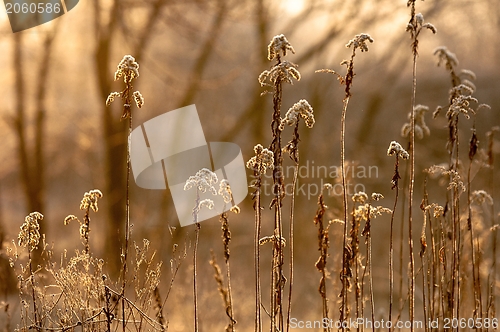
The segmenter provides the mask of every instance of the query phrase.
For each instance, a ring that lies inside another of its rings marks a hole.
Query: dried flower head
[[[368,197],[366,193],[360,191],[360,192],[355,193],[352,197],[352,199],[353,201],[358,203],[363,204],[368,200]]]
[[[142,95],[139,91],[135,91],[133,94],[134,99],[138,108],[142,108],[142,107],[144,104],[144,99]]]
[[[225,203],[227,203],[231,202],[232,198],[232,193],[228,180],[224,179],[222,179],[219,184],[219,189],[218,193],[223,199]]]
[[[255,171],[259,174],[263,174],[269,169],[274,169],[274,156],[273,152],[266,148],[263,148],[262,144],[257,144],[254,148],[255,156],[253,157],[247,162],[246,167]]]
[[[85,193],[83,198],[81,201],[80,209],[82,210],[86,210],[90,208],[95,212],[99,211],[98,210],[98,206],[97,205],[98,199],[102,197],[103,196],[101,191],[97,189],[96,189]]]
[[[122,77],[126,85],[125,89],[120,92],[111,92],[108,96],[106,102],[106,106],[110,106],[111,103],[118,97],[122,99],[124,103],[123,106],[123,111],[121,119],[131,118],[131,110],[132,98],[133,98],[138,108],[142,108],[144,103],[144,99],[140,92],[138,91],[133,92],[132,80],[139,77],[139,65],[131,55],[125,55],[118,65],[117,70],[114,75],[115,81]]]
[[[130,55],[125,55],[120,62],[117,67],[114,77],[115,81],[122,77],[123,77],[125,83],[129,83],[135,78],[139,78],[139,64],[135,60],[135,58]]]
[[[241,211],[240,207],[237,205],[235,205],[231,207],[230,211],[236,214],[239,214]]]
[[[424,23],[424,17],[422,13],[419,13],[415,15],[415,20],[416,26],[410,21],[407,26],[406,31],[416,31],[417,36],[419,34],[422,28],[426,28],[432,31],[434,34],[437,33],[437,30],[433,24],[429,23]]]
[[[470,118],[470,114],[476,114],[475,110],[470,107],[470,102],[478,102],[478,100],[470,95],[462,93],[472,93],[472,89],[466,85],[461,84],[453,89],[460,89],[460,93],[453,99],[451,104],[446,115],[449,118],[462,114],[468,119]]]
[[[491,206],[493,205],[493,198],[486,191],[482,190],[477,190],[473,192],[472,193],[471,198],[471,203],[474,204],[481,205],[485,203]]]
[[[288,50],[292,52],[293,53],[295,53],[295,51],[287,39],[283,34],[281,34],[273,37],[273,38],[268,46],[268,60],[270,61],[274,59],[275,58],[279,58],[280,56],[280,52],[282,52],[283,56],[286,56],[286,54]]]
[[[368,40],[371,44],[375,41],[373,39],[369,34],[363,33],[357,35],[346,44],[346,47],[349,48],[353,45],[354,49],[360,48],[362,52],[368,51],[368,47],[366,43]]]
[[[74,215],[68,215],[64,220],[64,225],[68,225],[71,221],[76,220],[80,222],[81,223],[78,218]]]
[[[40,227],[39,225],[39,221],[43,220],[43,215],[38,212],[33,212],[25,217],[25,221],[20,228],[21,230],[18,236],[18,245],[27,248],[30,252],[34,250],[38,245],[40,240],[40,235],[39,231]]]
[[[388,149],[387,154],[389,156],[397,155],[403,159],[409,159],[409,155],[407,151],[397,142],[396,141],[392,141]]]
[[[434,55],[438,56],[438,65],[439,67],[442,63],[446,63],[444,64],[451,69],[452,68],[458,66],[459,62],[458,59],[455,54],[451,52],[444,46],[440,46],[435,49],[433,53]]]
[[[384,213],[391,214],[392,210],[391,209],[380,206],[373,206],[369,204],[362,204],[358,206],[355,208],[353,215],[356,219],[357,220],[362,221],[367,221],[369,216],[370,219],[373,219],[383,214]],[[368,212],[369,210],[369,214],[368,216]]]
[[[199,211],[202,207],[206,207],[211,210],[214,208],[214,204],[213,200],[209,199],[204,199],[200,201],[198,205],[198,209]]]
[[[461,77],[465,77],[465,79],[472,80],[476,80],[476,75],[473,71],[465,69],[462,69],[460,72],[459,76]]]
[[[208,190],[210,192],[214,195],[217,195],[217,192],[214,186],[218,181],[217,175],[213,172],[206,168],[203,168],[197,172],[194,176],[189,177],[185,184],[184,189],[186,191],[194,187],[201,192],[204,193]]]
[[[382,194],[378,193],[372,193],[371,198],[374,201],[378,201],[384,198],[384,196]]]
[[[461,192],[465,192],[466,190],[465,186],[462,180],[460,175],[458,171],[453,170],[449,170],[442,173],[450,176],[450,181],[447,190],[450,190],[455,189],[460,191]]]
[[[421,140],[424,136],[430,136],[430,131],[429,127],[425,124],[425,112],[429,111],[429,107],[419,104],[414,107],[415,125],[415,136]],[[405,123],[402,128],[401,133],[402,137],[406,137],[410,134],[411,128],[411,123]],[[411,113],[408,114],[408,119],[411,120]]]
[[[301,75],[297,68],[298,67],[296,64],[286,61],[280,63],[275,65],[270,70],[266,70],[262,72],[259,76],[258,80],[261,86],[273,86],[277,81],[279,79],[292,85],[293,85],[293,79],[298,81],[301,79]],[[269,81],[270,83],[266,82]]]
[[[106,106],[109,106],[115,99],[117,97],[121,98],[122,94],[123,93],[117,92],[113,92],[109,94],[106,101]]]
[[[308,128],[312,128],[315,122],[314,116],[313,114],[313,110],[310,104],[305,100],[303,99],[293,105],[287,112],[284,119],[281,119],[280,127],[279,125],[280,130],[284,130],[285,125],[293,126],[298,122],[299,118],[303,118]]]

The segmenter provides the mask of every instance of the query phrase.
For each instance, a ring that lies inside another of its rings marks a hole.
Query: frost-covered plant
[[[193,279],[194,313],[194,327],[196,332],[199,330],[198,315],[198,303],[197,280],[197,252],[199,240],[200,224],[198,221],[198,215],[202,207],[205,207],[209,209],[213,209],[215,203],[210,199],[205,199],[201,200],[200,193],[210,192],[214,195],[217,195],[217,191],[214,186],[218,181],[217,175],[213,172],[206,168],[201,168],[194,176],[190,176],[186,181],[184,188],[185,191],[195,188],[196,194],[195,204],[192,211],[193,219],[196,226],[195,233],[195,242],[193,252]]]
[[[354,70],[354,59],[356,54],[356,50],[359,49],[363,52],[368,52],[368,42],[373,43],[373,38],[368,34],[362,33],[357,35],[346,44],[347,49],[352,47],[350,60],[343,60],[340,65],[346,65],[347,71],[344,77],[332,69],[325,69],[315,71],[334,74],[342,85],[345,85],[345,94],[343,100],[343,106],[341,118],[341,125],[340,140],[341,144],[340,151],[341,175],[343,198],[344,225],[343,242],[343,271],[341,275],[342,287],[342,291],[340,295],[342,302],[340,309],[340,321],[346,321],[349,310],[347,306],[348,288],[348,277],[346,274],[349,269],[348,264],[349,259],[348,255],[349,249],[345,246],[347,245],[348,213],[347,187],[346,182],[345,151],[345,125],[347,109],[351,95],[351,90],[353,79],[355,75]]]

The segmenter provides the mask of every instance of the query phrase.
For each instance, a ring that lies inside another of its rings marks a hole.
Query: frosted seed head
[[[361,191],[356,193],[352,196],[352,199],[353,201],[358,203],[363,204],[368,200],[368,198],[367,194]]]
[[[194,176],[190,176],[186,182],[184,186],[184,190],[186,191],[194,187],[201,192],[204,193],[208,191],[215,195],[217,194],[214,184],[218,182],[217,175],[213,172],[206,168],[203,168],[197,172]]]
[[[257,144],[254,148],[255,155],[247,162],[246,167],[255,171],[261,175],[265,173],[268,168],[273,170],[274,166],[274,156],[273,152],[266,148],[263,148],[261,144]]]
[[[287,112],[284,119],[281,119],[280,126],[280,130],[283,130],[285,125],[294,126],[300,118],[303,118],[305,123],[308,128],[312,128],[315,122],[312,106],[311,108],[310,104],[305,100],[303,99],[293,105]]]
[[[403,159],[409,159],[409,155],[407,151],[397,142],[396,141],[392,141],[388,149],[387,154],[389,156],[397,155]]]
[[[434,51],[434,55],[438,56],[438,66],[439,66],[443,63],[447,64],[453,68],[454,67],[458,66],[459,62],[458,59],[455,54],[451,52],[444,46],[439,46],[441,47],[437,47]]]
[[[371,43],[375,42],[374,41],[372,37],[369,34],[363,33],[357,35],[346,44],[346,48],[350,48],[352,45],[355,51],[356,48],[360,48],[362,52],[368,51],[367,40]]]
[[[125,55],[120,62],[117,67],[114,77],[115,81],[122,77],[123,77],[125,83],[130,83],[134,79],[139,77],[139,64],[135,60],[135,58],[130,55]]]
[[[223,199],[225,203],[227,203],[231,202],[232,198],[232,193],[228,180],[224,179],[222,179],[219,184],[219,189],[218,193]]]
[[[268,46],[268,60],[272,60],[275,58],[280,56],[280,51],[284,57],[285,56],[286,56],[287,51],[292,51],[290,52],[295,53],[295,51],[287,39],[283,34],[281,34],[273,37],[273,38]]]
[[[139,91],[135,91],[133,94],[133,97],[135,101],[137,107],[141,109],[144,104],[144,99],[142,95]]]

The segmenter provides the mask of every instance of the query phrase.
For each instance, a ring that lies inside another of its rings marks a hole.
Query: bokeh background
[[[307,166],[299,180],[305,193],[297,196],[295,226],[295,291],[292,316],[301,319],[320,319],[321,304],[317,288],[320,276],[314,266],[318,253],[314,217],[320,184],[340,179],[311,173],[315,166],[338,167],[340,159],[340,116],[344,91],[332,75],[314,73],[316,69],[329,68],[343,72],[340,62],[351,54],[344,46],[356,33],[367,32],[375,39],[368,52],[356,54],[353,94],[347,115],[346,158],[353,165],[375,172],[355,176],[351,183],[368,192],[381,192],[386,198],[382,204],[392,208],[394,194],[390,187],[394,161],[385,154],[392,139],[408,145],[400,132],[410,110],[411,82],[411,54],[409,34],[404,31],[410,15],[405,1],[331,0],[184,0],[81,0],[77,7],[57,20],[13,35],[6,13],[0,10],[0,82],[2,101],[0,105],[0,240],[5,245],[15,238],[26,214],[37,209],[45,215],[42,228],[55,252],[81,248],[77,225],[62,226],[67,214],[80,214],[79,204],[84,192],[99,188],[103,193],[99,211],[92,219],[90,239],[95,254],[106,259],[108,273],[116,276],[124,231],[126,125],[118,101],[108,108],[104,107],[107,95],[124,87],[112,79],[116,66],[125,54],[132,54],[140,64],[140,76],[133,86],[146,98],[144,108],[134,111],[134,127],[162,113],[191,104],[196,104],[207,141],[228,141],[240,145],[246,161],[252,156],[254,144],[270,145],[271,97],[258,83],[257,76],[272,65],[267,59],[267,46],[274,35],[284,33],[297,52],[286,57],[298,65],[303,78],[292,86],[284,86],[283,112],[300,99],[308,99],[317,120],[313,129],[301,128],[300,163]],[[423,32],[419,43],[417,102],[430,107],[426,120],[432,134],[417,141],[416,206],[423,196],[423,168],[448,162],[446,118],[431,119],[435,107],[448,104],[449,77],[432,53],[437,46],[446,46],[459,57],[459,68],[476,72],[477,99],[492,106],[492,111],[481,111],[476,118],[480,147],[486,148],[486,132],[500,124],[500,3],[496,0],[430,0],[417,3],[417,10],[436,26],[438,33]],[[194,225],[180,229],[169,191],[144,190],[131,183],[132,240],[139,242],[148,237],[164,267],[165,291],[171,276],[169,267],[174,243],[189,249],[165,309],[172,331],[192,330],[191,249]],[[232,233],[231,255],[235,310],[240,331],[253,329],[253,212],[250,194],[241,205],[242,214],[229,216]],[[222,263],[222,247],[219,222],[216,218],[202,222],[199,263],[201,304],[200,319],[204,331],[221,330],[225,323],[225,314],[208,261],[212,247]],[[373,221],[376,314],[385,317],[388,309],[388,282],[389,218],[385,216]],[[332,313],[337,314],[335,302],[340,291],[338,277],[342,230],[334,224],[331,229],[331,278],[329,283]],[[496,189],[496,182],[477,166],[473,189]],[[445,186],[434,179],[429,185],[432,200],[444,205]],[[336,195],[327,198],[328,219],[340,218],[341,202]],[[463,156],[467,155],[471,121],[461,120]],[[7,300],[15,291],[15,283],[3,282],[1,296]],[[272,212],[265,211],[263,235],[271,234]],[[416,240],[422,224],[421,212],[416,209]],[[397,212],[396,235],[402,228],[402,207]],[[2,275],[8,280],[10,274],[3,259]],[[500,143],[494,140],[493,152],[500,152]],[[270,266],[270,256],[264,256],[263,266]],[[490,246],[482,249],[491,258]],[[498,191],[492,193],[494,200],[500,199]],[[285,142],[292,134],[285,132]]]

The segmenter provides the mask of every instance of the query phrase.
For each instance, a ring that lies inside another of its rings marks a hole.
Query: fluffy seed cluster
[[[34,250],[38,245],[40,240],[40,235],[39,231],[40,227],[38,222],[43,219],[43,215],[38,212],[33,212],[25,217],[25,222],[21,225],[20,229],[20,233],[18,235],[18,245],[27,248],[30,252]]]
[[[433,216],[436,218],[438,218],[444,215],[444,207],[435,203],[432,203],[432,204],[425,206],[424,209],[426,211],[433,209]]]
[[[415,15],[415,20],[416,26],[411,22],[409,22],[407,26],[406,31],[414,31],[416,30],[418,34],[422,28],[426,28],[432,31],[434,34],[437,33],[437,30],[433,24],[429,23],[424,23],[424,17],[422,13],[419,13]]]
[[[471,196],[472,200],[471,200],[473,204],[481,205],[485,203],[491,206],[494,204],[493,199],[486,191],[482,190],[477,190],[473,192],[472,192]]]
[[[263,147],[260,143],[254,146],[255,155],[247,162],[246,167],[255,171],[259,174],[263,174],[269,169],[274,169],[274,156],[273,152],[268,149]]]
[[[415,121],[415,136],[421,140],[424,136],[430,136],[430,131],[429,127],[425,124],[425,112],[429,111],[429,107],[422,105],[417,105],[414,107]],[[411,123],[405,123],[401,130],[401,135],[407,138],[411,131]],[[411,120],[411,113],[408,114],[408,119]]]
[[[287,52],[288,51],[292,51],[290,52],[295,53],[295,51],[287,39],[283,34],[281,34],[273,37],[273,38],[268,46],[268,60],[270,61],[274,59],[275,58],[280,56],[280,51],[285,57]]]
[[[384,213],[391,214],[392,210],[391,209],[380,206],[373,206],[369,204],[361,204],[355,209],[353,214],[357,221],[358,220],[362,221],[367,221],[369,216],[370,220],[371,219],[377,218],[375,217],[380,216]],[[369,210],[369,214],[368,216],[368,212]]]
[[[389,149],[388,147],[387,155],[390,156],[396,155],[403,159],[409,159],[409,154],[398,142],[394,141],[393,140],[390,144]]]
[[[120,62],[117,67],[114,77],[115,81],[123,77],[125,83],[130,83],[134,79],[139,77],[139,64],[136,62],[134,57],[130,55],[125,55]]]
[[[372,193],[371,198],[374,201],[378,201],[384,198],[384,196],[382,194],[378,193]]]
[[[447,190],[450,190],[455,189],[461,192],[465,192],[466,190],[465,186],[462,180],[460,175],[458,171],[452,170],[443,172],[444,175],[449,175],[450,177],[450,181]]]
[[[218,194],[222,197],[225,203],[227,203],[231,202],[232,198],[232,193],[231,188],[228,181],[229,180],[223,179],[220,181]]]
[[[371,43],[375,42],[374,41],[372,37],[369,34],[363,33],[357,35],[346,44],[346,47],[349,48],[352,46],[356,49],[359,48],[363,52],[368,51],[367,40]]]
[[[444,63],[446,65],[452,68],[458,66],[459,62],[458,59],[455,54],[450,51],[444,46],[440,46],[435,49],[433,53],[435,55],[438,57],[438,66],[439,66]]]
[[[477,99],[471,96],[473,90],[469,85],[461,84],[451,89],[456,91],[457,93],[456,97],[452,99],[452,102],[447,111],[446,116],[449,118],[456,116],[460,114],[463,114],[465,118],[469,119],[471,114],[476,114],[475,110],[470,107],[470,103],[473,102],[477,103],[478,101]],[[452,91],[449,93],[451,94],[454,92]]]
[[[358,203],[363,204],[368,200],[368,195],[365,193],[360,191],[360,192],[355,193],[352,197],[352,199],[353,201]]]
[[[85,193],[83,198],[81,201],[80,209],[82,210],[86,210],[90,208],[95,212],[99,211],[98,210],[98,206],[97,203],[99,198],[103,198],[101,197],[103,196],[101,191],[97,189],[96,189]]]
[[[209,199],[205,199],[200,201],[197,208],[198,208],[199,211],[202,207],[206,207],[211,210],[214,208],[214,204],[213,200]]]
[[[293,85],[293,79],[299,81],[301,78],[301,74],[297,69],[297,65],[287,61],[284,61],[274,66],[269,70],[264,70],[259,76],[258,80],[261,86],[273,86],[276,82],[279,79],[292,85]],[[272,84],[268,83],[267,81],[271,82]]]
[[[144,104],[144,99],[142,95],[139,91],[135,91],[133,94],[133,97],[137,107],[141,109]]]
[[[293,105],[287,112],[284,119],[281,119],[280,125],[279,127],[281,131],[284,130],[285,125],[293,126],[298,122],[299,118],[303,118],[308,128],[312,128],[315,122],[314,116],[313,114],[313,110],[310,104],[305,100],[303,99]]]
[[[206,168],[203,168],[197,172],[194,176],[189,177],[185,184],[184,189],[186,191],[194,187],[201,192],[204,193],[207,191],[211,192],[213,195],[217,195],[217,192],[214,186],[218,181],[217,175],[213,172]]]
[[[122,94],[123,93],[117,92],[113,92],[109,94],[106,101],[106,106],[110,106],[111,103],[117,98],[121,98]]]

